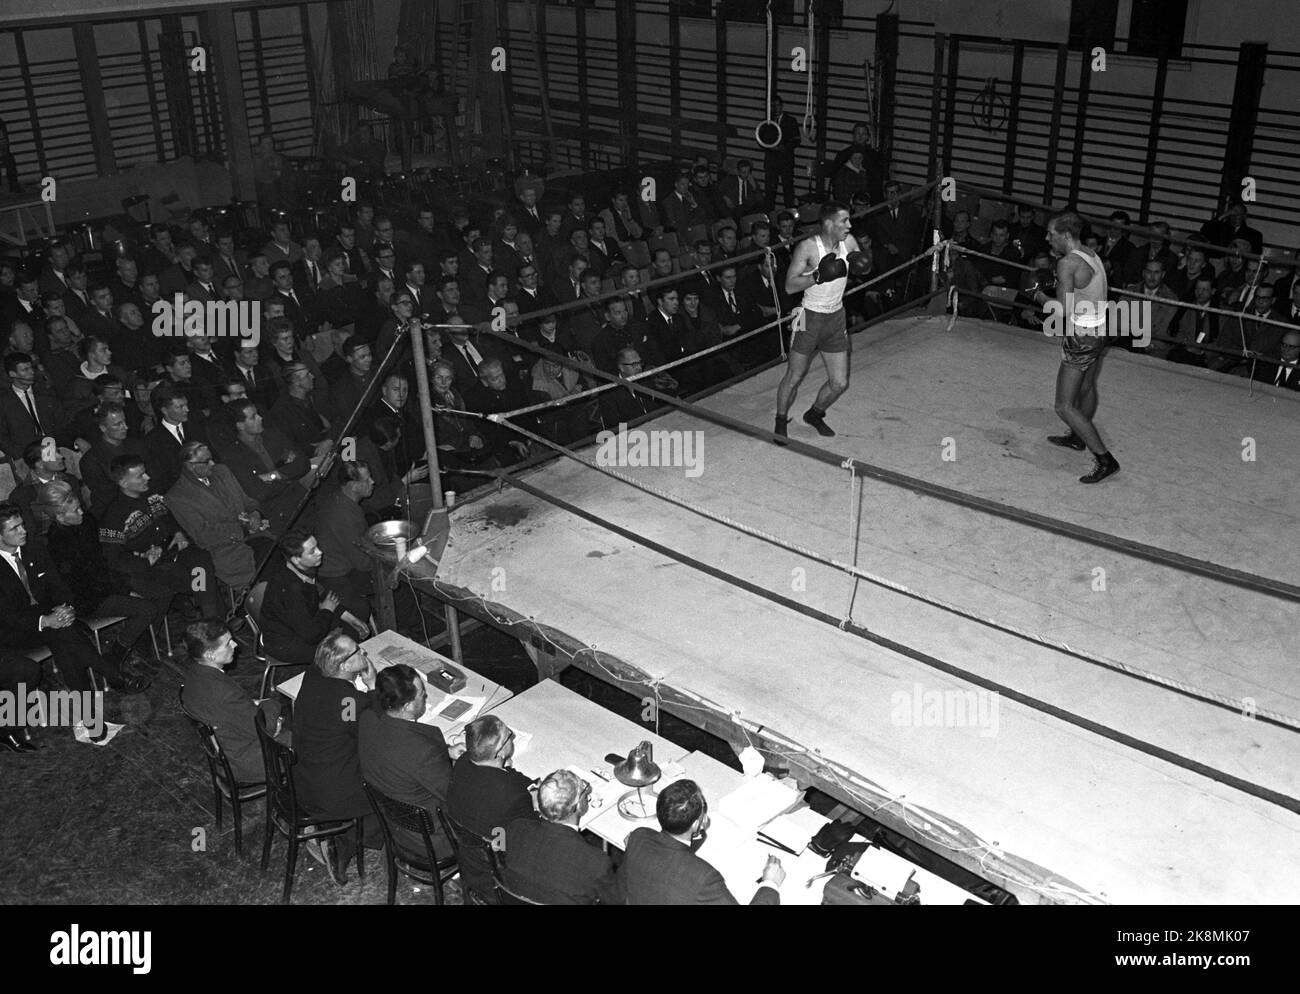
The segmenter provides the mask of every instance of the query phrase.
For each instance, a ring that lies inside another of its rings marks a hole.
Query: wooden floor
[[[965,865],[1004,866],[1004,855],[1036,869],[995,879],[1027,901],[1079,899],[1123,903],[1293,902],[1300,896],[1300,816],[1285,806],[1300,797],[1300,732],[1243,717],[1252,710],[1276,712],[1300,725],[1300,682],[1294,661],[1297,605],[870,480],[863,481],[858,565],[898,583],[1175,683],[1183,694],[993,630],[865,582],[854,593],[850,576],[678,508],[567,459],[528,474],[527,482],[615,523],[828,614],[853,621],[1042,705],[980,695],[985,710],[973,716],[926,712],[945,692],[975,690],[968,682],[729,585],[513,489],[458,507],[439,578],[548,625],[838,762],[875,786],[880,818]],[[1043,336],[977,322],[916,318],[889,322],[855,337],[851,387],[827,419],[840,433],[824,445],[840,454],[1092,529],[1295,584],[1300,583],[1298,457],[1299,396],[1112,350],[1101,372],[1099,426],[1124,469],[1097,488],[1076,483],[1091,459],[1043,440],[1061,428],[1051,409],[1059,349]],[[688,477],[681,468],[625,469],[639,481],[836,559],[852,559],[849,473],[674,412],[645,427],[703,432],[702,473]],[[758,427],[770,428],[778,369],[710,397],[702,405]],[[1235,777],[1282,797],[1281,804],[1216,780]],[[822,378],[816,366],[795,405],[805,410]],[[1191,771],[1159,757],[1160,749],[1204,766]],[[1241,702],[1239,710],[1205,703],[1188,694]],[[812,430],[796,421],[791,434],[820,444]]]

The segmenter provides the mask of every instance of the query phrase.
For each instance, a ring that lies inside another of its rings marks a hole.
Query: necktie
[[[726,297],[729,308],[733,311],[738,311],[732,291],[727,291]]]
[[[185,436],[183,426],[180,424],[176,424],[176,434],[179,441],[182,445],[185,443]]]
[[[26,571],[21,559],[21,554],[17,552],[13,554],[13,560],[16,571],[25,590],[28,594],[29,598],[29,604],[34,605],[37,603],[32,592]]]
[[[319,281],[316,268],[314,263],[308,261],[307,265],[308,273],[310,278],[309,285],[314,290],[318,285]]]
[[[478,373],[478,364],[471,355],[467,345],[460,347],[463,355],[473,372],[477,375]]]
[[[573,285],[575,295],[575,299],[581,298],[581,286],[576,280]]]
[[[202,284],[203,288],[206,293],[210,296],[215,296],[215,292],[211,284]]]
[[[227,267],[233,275],[242,280],[242,275],[239,269],[237,262],[233,257],[230,257],[225,260]]]
[[[43,429],[35,407],[34,401],[30,389],[23,392],[23,396],[25,404],[36,428],[37,435],[44,435]]]
[[[898,218],[898,213],[897,208],[891,208],[891,219],[896,222]]]
[[[292,300],[297,306],[301,306],[296,296],[296,292],[290,289],[289,295]]]
[[[253,368],[248,368],[245,370],[246,376],[250,386],[254,386],[256,382],[255,379],[255,372]]]
[[[1284,374],[1288,368],[1284,366],[1278,366],[1277,373],[1275,379],[1275,385],[1282,385],[1284,382]]]

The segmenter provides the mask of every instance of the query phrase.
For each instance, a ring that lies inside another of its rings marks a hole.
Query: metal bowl
[[[367,538],[375,545],[381,547],[396,547],[399,539],[409,547],[417,537],[418,533],[414,523],[404,520],[392,520],[383,522],[371,527],[367,532]]]

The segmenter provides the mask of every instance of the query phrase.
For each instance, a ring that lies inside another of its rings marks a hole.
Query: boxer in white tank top
[[[1055,412],[1071,429],[1066,435],[1047,437],[1050,443],[1077,450],[1089,449],[1095,458],[1094,469],[1078,479],[1085,484],[1098,483],[1117,472],[1120,465],[1103,442],[1092,420],[1097,408],[1096,382],[1102,354],[1107,346],[1106,323],[1108,288],[1103,264],[1095,253],[1081,245],[1082,219],[1075,213],[1065,213],[1054,217],[1047,228],[1052,251],[1060,257],[1057,267],[1057,302],[1066,325],[1056,386]],[[1040,291],[1034,298],[1040,304],[1052,299]]]
[[[814,354],[820,352],[827,372],[827,380],[820,389],[813,405],[802,418],[826,438],[836,433],[825,424],[825,412],[848,387],[849,345],[843,296],[847,282],[850,256],[860,250],[850,231],[850,213],[845,205],[833,201],[823,206],[820,216],[820,233],[799,242],[794,251],[785,279],[785,290],[792,294],[802,292],[802,329],[794,331],[787,359],[787,369],[778,387],[775,435],[785,437],[789,420],[788,413],[799,385],[805,377]]]

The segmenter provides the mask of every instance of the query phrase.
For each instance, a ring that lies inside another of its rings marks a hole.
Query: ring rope
[[[857,531],[860,514],[856,514],[851,522],[852,540],[850,562],[844,562],[701,506],[607,466],[602,466],[567,447],[511,422],[501,422],[521,435],[585,466],[685,510],[766,543],[848,574],[854,578],[854,597],[859,581],[864,581],[997,631],[1062,653],[1089,663],[1239,714],[1243,711],[1246,702],[1195,685],[1079,648],[1061,640],[977,613],[946,600],[913,589],[903,584],[872,573],[856,565]],[[1256,720],[1300,732],[1300,718],[1268,709],[1257,709],[1253,712]],[[851,470],[851,460],[845,460],[844,468]],[[856,483],[859,474],[852,473]]]

